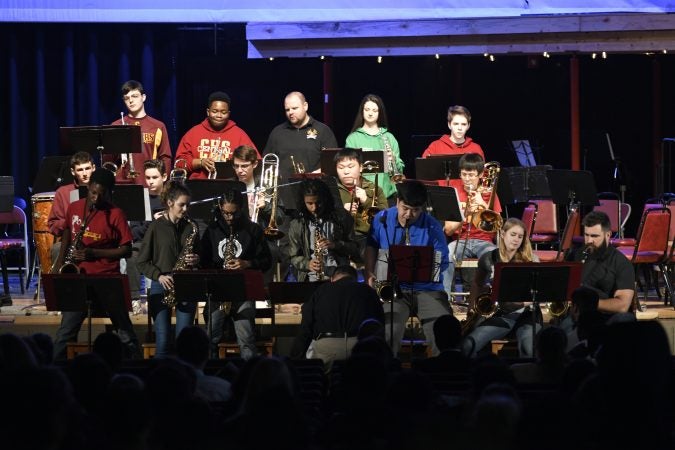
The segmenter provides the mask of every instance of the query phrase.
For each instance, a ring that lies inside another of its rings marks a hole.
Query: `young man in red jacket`
[[[468,136],[465,135],[470,128],[471,120],[471,115],[467,107],[456,105],[448,108],[448,126],[450,133],[431,143],[427,149],[423,152],[422,157],[425,158],[436,155],[449,155],[471,153],[478,153],[484,160],[485,158],[482,148]]]
[[[256,148],[249,136],[230,119],[231,109],[231,100],[228,94],[221,92],[214,92],[209,96],[206,111],[206,119],[193,127],[184,135],[179,144],[176,155],[176,166],[186,168],[190,179],[206,179],[216,171],[215,162],[231,159],[234,149],[242,145],[246,145]],[[178,161],[184,159],[184,163]]]

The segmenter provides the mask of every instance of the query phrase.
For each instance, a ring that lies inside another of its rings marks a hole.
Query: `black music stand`
[[[32,193],[53,192],[59,187],[73,182],[73,176],[70,170],[70,156],[48,156],[42,158],[36,175],[33,182]]]
[[[503,204],[525,203],[532,199],[551,198],[551,193],[547,176],[547,171],[551,170],[553,166],[547,165],[527,167],[505,167],[501,169],[498,182],[499,201]]]
[[[62,154],[71,154],[82,151],[92,154],[98,153],[101,161],[104,154],[142,153],[142,138],[140,126],[132,125],[105,125],[101,126],[60,127],[60,147]]]
[[[14,180],[13,176],[0,176],[0,212],[9,212],[13,211],[14,201]]]
[[[237,190],[241,192],[246,192],[246,184],[237,180],[225,180],[191,179],[184,182],[192,194],[189,209],[190,216],[195,218],[202,219],[207,225],[213,217],[213,210],[219,197],[227,190]],[[248,215],[248,202],[244,200],[244,204],[241,213]]]
[[[460,207],[458,195],[455,188],[448,186],[439,186],[426,186],[427,192],[427,212],[434,216],[441,224],[445,221],[463,222],[463,212]]]
[[[547,174],[553,202],[557,204],[568,204],[568,212],[578,203],[589,206],[594,206],[599,204],[597,197],[597,192],[592,172],[588,171],[558,170],[548,170]]]
[[[151,221],[152,219],[150,208],[149,191],[141,185],[133,184],[117,184],[112,191],[112,203],[116,206],[123,210],[128,221]]]
[[[391,280],[394,293],[398,292],[401,283],[410,283],[410,295],[414,297],[414,283],[421,282],[434,282],[438,279],[440,272],[440,267],[435,267],[434,260],[434,246],[389,245],[389,250],[388,279]],[[394,342],[393,338],[394,318],[394,302],[392,299],[390,313],[391,313],[390,328],[390,342],[393,350]]]
[[[539,302],[568,301],[571,297],[572,292],[581,285],[581,277],[582,263],[578,262],[523,263],[505,263],[499,262],[495,264],[491,298],[492,302],[531,302],[532,324],[532,356],[534,352],[537,317],[539,310]]]
[[[248,300],[264,300],[263,274],[259,271],[253,270],[233,270],[209,269],[208,270],[180,271],[173,271],[173,279],[176,299],[182,302],[198,302],[206,300],[207,315],[208,319],[207,332],[211,343],[212,333],[211,301],[219,302],[242,302]]]
[[[111,311],[121,314],[132,310],[128,279],[128,275],[118,274],[42,274],[42,281],[44,285],[45,302],[47,311],[86,312],[87,316],[88,330],[87,342],[89,352],[92,347],[92,317],[103,318],[110,316]],[[120,294],[124,300],[120,303]]]
[[[421,180],[446,180],[447,183],[450,179],[460,179],[459,159],[464,155],[433,155],[426,158],[415,158],[415,167],[416,179]]]

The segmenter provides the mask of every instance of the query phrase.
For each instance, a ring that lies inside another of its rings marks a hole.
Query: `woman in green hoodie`
[[[380,177],[379,183],[391,206],[395,200],[396,194],[395,182],[399,182],[404,178],[403,174],[404,163],[401,159],[397,140],[387,129],[388,124],[385,106],[381,98],[373,94],[368,94],[362,99],[351,131],[346,140],[346,147],[353,148],[360,148],[365,151],[378,150],[384,150],[385,167],[380,169],[390,175],[386,177]],[[374,174],[365,174],[363,175],[369,182],[374,182]]]

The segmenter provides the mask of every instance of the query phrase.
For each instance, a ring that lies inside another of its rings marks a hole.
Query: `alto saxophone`
[[[60,274],[76,274],[80,273],[80,269],[74,257],[74,252],[82,247],[81,246],[83,237],[89,223],[95,211],[95,205],[91,205],[89,214],[83,223],[78,232],[70,243],[69,247],[68,247],[64,256],[64,261],[58,272]]]
[[[387,172],[390,177],[392,182],[396,184],[400,183],[405,180],[405,175],[399,172],[396,163],[393,153],[389,140],[386,135],[382,134],[382,139],[387,160]]]
[[[225,246],[223,250],[223,264],[222,268],[228,271],[228,266],[236,257],[236,248],[234,244],[234,227],[230,225],[230,232]],[[220,303],[219,307],[218,307],[220,311],[224,311],[227,315],[230,311],[232,306],[232,302],[225,302]]]
[[[320,249],[318,247],[318,242],[321,240],[326,239],[321,229],[322,223],[317,219],[313,221],[315,230],[314,241],[315,241],[314,246],[313,259],[319,260],[320,266],[319,271],[316,271],[316,277],[317,281],[325,281],[324,266],[324,257],[328,254],[328,250],[326,248]]]
[[[193,252],[194,243],[199,233],[199,228],[198,224],[187,216],[183,216],[187,222],[192,226],[192,230],[186,239],[181,251],[173,268],[172,271],[187,270],[189,267],[186,260],[187,256]],[[177,302],[175,294],[175,288],[172,286],[171,288],[166,290],[162,302],[164,304],[170,308],[175,306]]]

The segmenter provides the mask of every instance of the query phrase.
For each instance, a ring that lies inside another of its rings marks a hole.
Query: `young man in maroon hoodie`
[[[228,94],[217,91],[209,95],[206,111],[206,119],[193,127],[183,136],[179,144],[176,155],[176,165],[187,169],[190,179],[206,179],[216,171],[215,162],[231,159],[234,149],[242,145],[247,145],[256,148],[249,136],[230,119],[231,108],[231,100]],[[178,161],[184,159],[184,163]]]
[[[427,149],[423,152],[422,157],[425,158],[436,155],[449,155],[471,153],[478,153],[484,160],[485,158],[482,148],[468,136],[466,134],[470,127],[471,121],[471,115],[467,107],[456,105],[448,108],[448,126],[450,133],[431,143]]]

